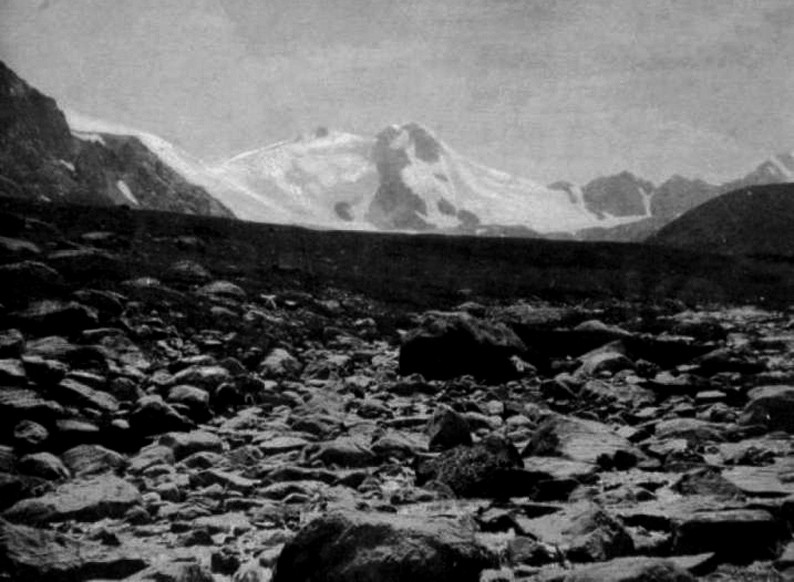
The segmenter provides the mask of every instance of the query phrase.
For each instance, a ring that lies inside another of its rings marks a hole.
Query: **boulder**
[[[677,519],[674,526],[673,551],[679,554],[691,554],[707,552],[715,552],[723,559],[731,562],[756,559],[771,559],[777,555],[778,548],[789,535],[786,526],[767,511],[760,509],[726,509],[694,513]]]
[[[794,433],[794,386],[778,385],[756,387],[748,393],[749,400],[740,419],[743,424],[760,425],[771,431],[778,430]]]
[[[18,468],[21,473],[32,476],[50,480],[62,480],[70,478],[70,473],[61,460],[56,456],[48,452],[40,452],[26,455],[19,460],[18,464]]]
[[[173,449],[175,459],[179,461],[197,452],[208,451],[218,453],[222,452],[224,448],[223,441],[216,434],[201,430],[186,432],[175,432],[169,433],[160,437],[159,444]]]
[[[416,471],[417,484],[421,485],[433,481],[446,485],[457,495],[463,497],[479,497],[504,498],[515,496],[528,495],[535,483],[534,476],[524,471],[523,463],[515,447],[506,440],[496,437],[492,437],[472,446],[458,446],[443,452],[436,458],[420,463]]]
[[[427,315],[421,326],[407,333],[403,339],[399,356],[399,370],[402,375],[418,373],[429,379],[448,379],[465,375],[471,375],[486,381],[503,381],[520,375],[520,368],[515,359],[525,355],[528,349],[515,333],[504,324],[479,320],[465,313],[433,313]]]
[[[294,539],[286,544],[276,563],[273,582],[310,582],[320,580],[327,582],[345,582],[351,580],[364,582],[478,582],[482,570],[496,565],[496,558],[476,542],[473,529],[454,521],[438,518],[352,512],[334,512],[315,519],[303,528]]]
[[[130,428],[139,436],[150,436],[175,431],[183,431],[193,428],[193,422],[177,412],[172,406],[168,404],[158,395],[148,395],[139,399],[136,407],[130,416]]]
[[[427,431],[429,439],[429,446],[430,450],[444,450],[452,448],[459,445],[464,445],[468,446],[472,445],[472,439],[469,424],[465,418],[459,413],[447,406],[439,406],[435,411],[428,424]]]
[[[96,444],[84,444],[69,449],[62,453],[61,457],[65,465],[75,477],[82,477],[117,471],[126,466],[127,462],[123,455],[117,452]]]
[[[604,466],[629,467],[636,463],[639,453],[628,440],[620,436],[607,425],[594,421],[554,414],[540,425],[522,452],[522,456],[559,456],[572,460],[598,464]]]
[[[74,519],[80,521],[95,521],[110,517],[122,517],[127,510],[141,503],[141,496],[137,488],[121,478],[109,475],[105,475],[81,481],[71,481],[63,484],[53,491],[36,498],[26,499],[15,504],[3,513],[3,517],[13,522],[34,524],[56,522]]]
[[[138,555],[113,549],[99,543],[82,541],[54,532],[21,525],[16,525],[0,519],[0,578],[8,580],[34,580],[44,582],[75,582],[92,579],[102,579],[115,580],[125,578],[146,567],[146,562]]]
[[[635,550],[633,541],[627,530],[618,519],[606,510],[596,505],[585,502],[570,506],[564,510],[532,519],[522,520],[520,524],[525,533],[535,536],[541,542],[559,547],[570,561],[580,562],[601,561],[631,554]]]

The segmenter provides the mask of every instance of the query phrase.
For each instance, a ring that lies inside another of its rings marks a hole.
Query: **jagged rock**
[[[111,414],[119,410],[119,402],[110,394],[93,389],[73,379],[67,378],[60,382],[53,394],[57,400],[66,405],[74,405],[86,408],[94,409],[106,414]]]
[[[141,497],[137,488],[121,478],[109,475],[104,475],[85,480],[65,482],[55,490],[40,497],[20,501],[4,512],[2,516],[12,522],[37,523],[59,522],[72,519],[80,521],[94,521],[109,517],[121,517],[128,509],[141,503]]]
[[[0,391],[0,418],[3,422],[12,423],[24,418],[46,425],[65,415],[64,407],[55,402],[43,399],[38,393],[27,389],[12,389],[6,388]]]
[[[302,366],[300,362],[286,350],[281,348],[274,348],[260,364],[260,372],[265,376],[269,378],[291,378],[295,377],[300,373]]]
[[[279,436],[267,439],[256,443],[260,451],[266,455],[273,455],[303,450],[311,442],[301,437],[287,436]]]
[[[106,356],[101,349],[95,346],[77,345],[60,336],[50,336],[27,342],[25,357],[23,359],[31,377],[34,373],[29,369],[32,357],[37,357],[44,361],[53,360],[87,371],[96,370],[103,374],[108,372],[108,365]]]
[[[198,291],[199,294],[214,297],[241,300],[245,300],[246,296],[246,292],[239,286],[226,281],[215,281],[201,287]]]
[[[41,249],[35,244],[29,241],[2,236],[0,236],[0,257],[4,260],[8,259],[12,260],[17,259],[33,258],[41,254]]]
[[[658,558],[641,556],[620,558],[601,563],[574,568],[572,572],[544,578],[544,582],[695,582],[695,578],[685,569],[677,565],[674,561]]]
[[[136,456],[130,459],[129,464],[129,471],[134,474],[138,474],[153,466],[160,465],[173,465],[175,462],[175,456],[172,448],[157,444],[152,444],[141,449]]]
[[[594,376],[603,373],[614,374],[623,370],[630,370],[634,368],[634,363],[631,359],[627,357],[620,341],[602,347],[583,355],[578,358],[581,363],[581,366],[578,373],[587,376]]]
[[[138,400],[136,407],[130,416],[130,427],[137,435],[150,436],[175,431],[184,431],[193,428],[193,423],[188,419],[179,413],[159,396],[155,395],[147,395]]]
[[[209,404],[210,404],[210,396],[209,392],[203,389],[193,386],[182,384],[170,389],[166,399],[169,403],[184,406],[188,411],[188,416],[195,421],[205,421],[209,419],[211,415]]]
[[[689,471],[682,475],[671,487],[675,491],[684,495],[710,495],[716,498],[741,498],[743,495],[740,489],[734,484],[720,474],[720,471],[712,467],[706,467]]]
[[[148,371],[152,365],[149,359],[138,346],[125,334],[119,330],[110,329],[100,337],[95,339],[95,345],[109,361],[115,364],[120,368],[129,367],[142,372]]]
[[[335,512],[318,518],[303,528],[294,540],[287,543],[277,561],[273,582],[308,582],[321,579],[331,582],[341,582],[354,579],[363,582],[395,582],[406,580],[417,582],[478,582],[481,570],[497,565],[495,557],[477,543],[472,530],[453,521],[436,518],[413,517],[388,514],[368,514],[353,512]]]
[[[85,329],[97,326],[98,320],[96,312],[89,308],[76,302],[65,302],[50,300],[44,300],[31,303],[27,309],[11,314],[11,320],[21,329],[41,336],[48,335],[72,335]]]
[[[14,428],[14,440],[18,448],[25,451],[35,451],[41,448],[49,437],[49,432],[45,427],[38,423],[28,420],[21,420]]]
[[[755,388],[748,393],[749,400],[740,421],[744,424],[760,425],[771,431],[776,430],[781,430],[794,434],[794,386],[774,385]]]
[[[725,427],[717,423],[713,423],[692,418],[675,418],[657,423],[655,429],[655,436],[659,439],[684,439],[691,444],[697,445],[712,442],[721,442],[724,438]]]
[[[427,445],[426,441],[423,437],[392,430],[387,430],[386,432],[377,437],[371,446],[371,450],[382,459],[387,459],[391,457],[395,457],[404,459],[413,457],[427,451]]]
[[[34,580],[44,582],[75,582],[91,579],[120,579],[125,578],[146,567],[146,561],[138,555],[109,548],[99,543],[82,541],[57,533],[21,525],[16,525],[0,519],[0,577],[9,580]]]
[[[15,329],[0,330],[0,358],[17,358],[21,356],[24,350],[25,344],[25,338],[19,330]]]
[[[522,452],[522,456],[560,456],[572,460],[626,468],[636,463],[639,453],[628,440],[620,436],[609,427],[599,422],[572,417],[555,415],[543,422],[538,428]]]
[[[195,366],[190,366],[176,373],[170,381],[175,385],[180,385],[184,384],[199,387],[211,391],[215,389],[224,382],[231,380],[232,376],[226,368],[214,365],[210,366],[197,365]]]
[[[374,452],[370,449],[369,444],[362,439],[349,436],[345,436],[329,441],[309,445],[306,449],[307,457],[313,461],[319,461],[327,466],[352,467],[365,467],[375,464],[378,459]]]
[[[469,424],[462,415],[447,406],[441,406],[436,409],[428,424],[427,431],[429,439],[429,446],[430,450],[446,450],[461,445],[470,446],[472,441]]]
[[[465,313],[436,313],[427,315],[422,326],[411,331],[404,337],[400,349],[399,370],[402,375],[421,373],[425,378],[446,379],[467,375],[486,380],[497,381],[513,378],[521,375],[514,358],[525,356],[527,348],[514,332],[501,323],[478,320]]]
[[[186,432],[172,432],[162,436],[158,439],[158,444],[172,449],[174,454],[174,458],[179,461],[195,453],[206,451],[218,453],[222,452],[224,448],[224,442],[215,434],[200,430]]]
[[[259,480],[249,479],[230,472],[213,469],[207,469],[194,476],[192,480],[197,484],[204,486],[214,485],[216,484],[226,489],[249,493],[259,484]]]
[[[600,561],[628,555],[634,551],[634,543],[628,532],[618,519],[604,509],[588,503],[584,503],[569,507],[561,511],[533,519],[521,520],[521,528],[528,534],[534,535],[539,541],[559,547],[571,561],[581,562]]]
[[[5,386],[25,386],[27,383],[27,374],[22,362],[17,359],[0,359],[0,385]]]
[[[704,511],[676,519],[673,538],[673,552],[680,554],[693,554],[705,552],[716,552],[722,559],[732,562],[750,559],[767,559],[774,558],[782,541],[788,538],[788,531],[784,524],[767,511],[759,509],[727,509],[715,511]]]
[[[70,472],[59,458],[51,453],[45,452],[39,452],[26,455],[19,459],[17,466],[20,472],[25,474],[50,480],[62,480],[70,478]]]
[[[117,471],[126,466],[127,462],[124,456],[117,452],[95,444],[86,444],[77,446],[67,450],[61,454],[62,461],[75,477],[84,477]]]

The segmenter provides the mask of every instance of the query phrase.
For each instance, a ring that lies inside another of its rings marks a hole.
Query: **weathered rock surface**
[[[388,515],[353,513],[331,513],[310,523],[284,548],[276,564],[274,582],[307,582],[321,579],[330,582],[352,580],[367,582],[393,582],[412,580],[417,582],[478,581],[481,570],[496,564],[496,558],[476,542],[473,530],[449,520]]]

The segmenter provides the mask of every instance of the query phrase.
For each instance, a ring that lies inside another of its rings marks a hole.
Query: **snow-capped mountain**
[[[208,164],[155,135],[57,108],[55,101],[37,92],[0,62],[0,105],[11,114],[0,116],[0,195],[86,204],[116,205],[241,218],[254,221],[337,229],[484,234],[488,235],[572,237],[588,240],[641,240],[687,211],[719,195],[743,187],[794,181],[794,152],[772,157],[742,178],[721,185],[675,176],[658,186],[627,172],[598,178],[582,186],[562,181],[547,186],[475,163],[451,148],[426,128],[416,123],[390,126],[373,137],[320,129],[310,134],[243,153],[217,164]]]
[[[590,211],[582,199],[565,192],[477,164],[460,155],[421,125],[410,123],[386,128],[373,138],[323,130],[290,142],[283,142],[236,156],[209,170],[214,176],[233,186],[222,193],[212,192],[239,216],[246,219],[283,221],[334,228],[416,231],[473,232],[495,226],[520,227],[536,233],[572,232],[594,226],[612,226],[642,217],[615,217]],[[281,211],[275,220],[264,208],[260,213],[242,206],[253,198],[260,200],[265,207],[278,207]]]

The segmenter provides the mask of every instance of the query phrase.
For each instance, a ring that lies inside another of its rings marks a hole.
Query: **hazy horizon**
[[[794,149],[794,75],[790,69],[794,58],[794,4],[786,0],[662,0],[643,4],[632,0],[560,1],[500,0],[387,2],[382,0],[272,0],[265,5],[255,0],[139,0],[124,3],[93,0],[0,0],[0,57],[22,77],[66,107],[94,117],[156,133],[204,159],[217,159],[286,139],[321,126],[370,135],[395,122],[416,121],[429,127],[451,146],[480,163],[546,183],[562,180],[581,182],[603,175],[627,170],[657,182],[677,173],[716,181],[738,177],[771,154]]]

